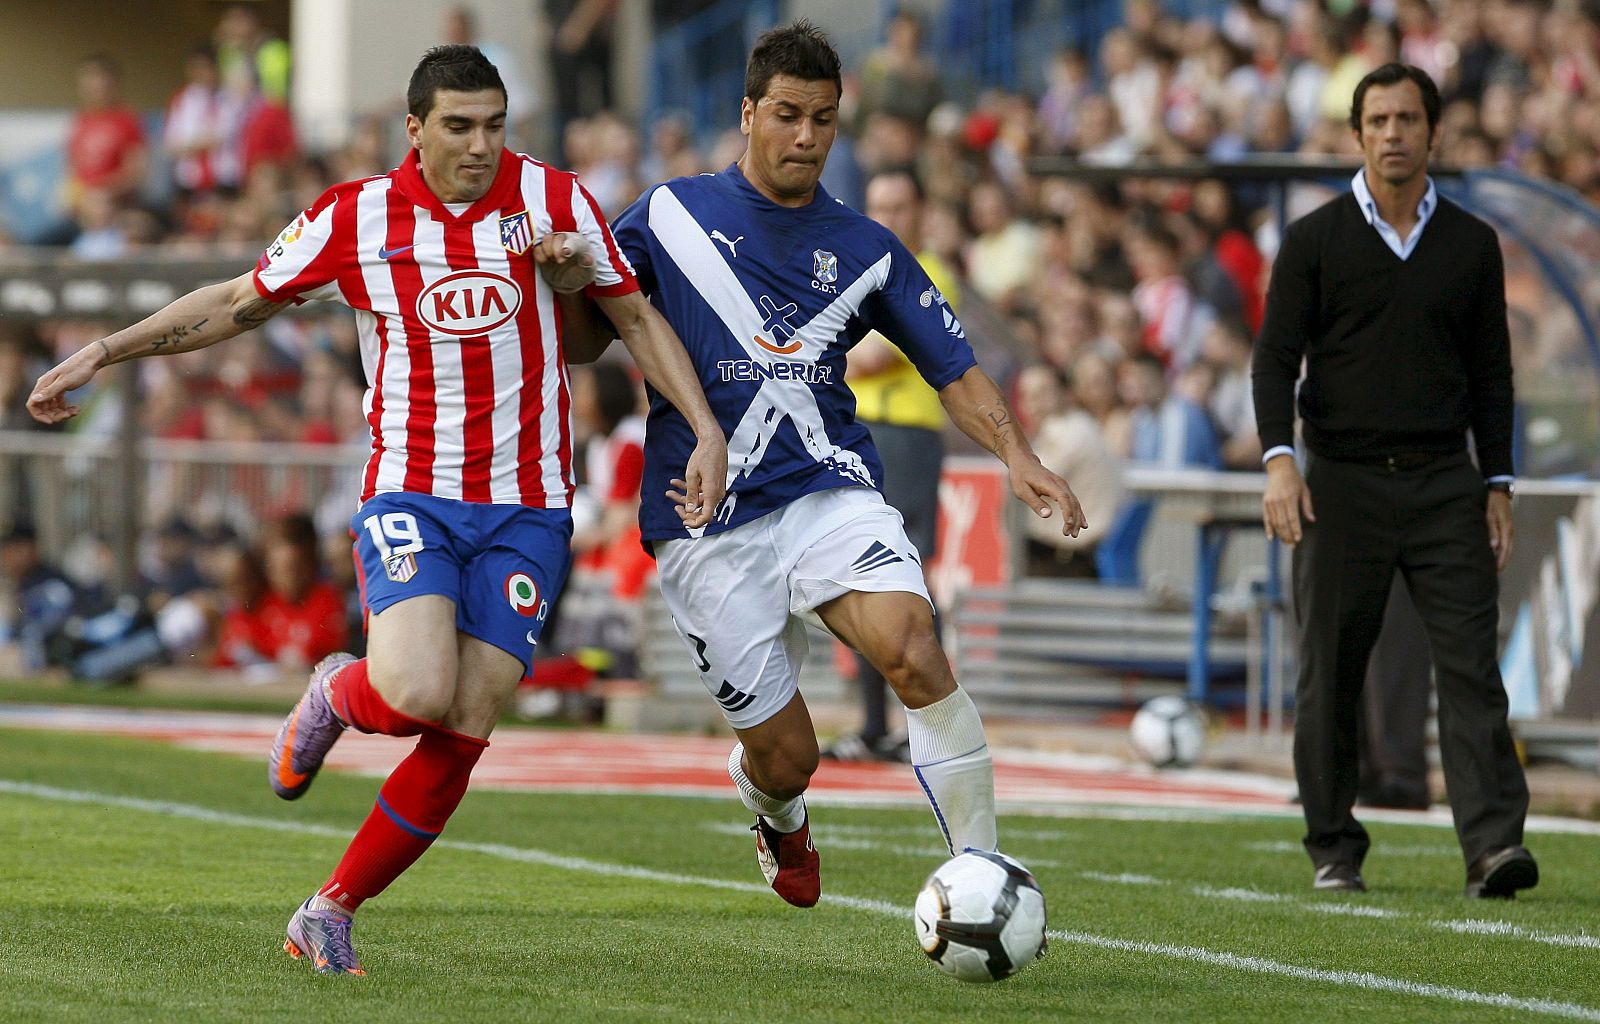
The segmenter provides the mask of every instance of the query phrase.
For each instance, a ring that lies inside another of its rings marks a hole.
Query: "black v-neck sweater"
[[[1464,448],[1470,427],[1483,476],[1512,475],[1512,380],[1502,257],[1493,228],[1442,197],[1408,260],[1400,260],[1366,220],[1353,193],[1345,193],[1289,226],[1273,266],[1264,321],[1256,342],[1252,370],[1256,414],[1263,449],[1293,444],[1294,393],[1303,357],[1307,367],[1298,402],[1308,449],[1325,458],[1360,461],[1398,454],[1455,452]]]

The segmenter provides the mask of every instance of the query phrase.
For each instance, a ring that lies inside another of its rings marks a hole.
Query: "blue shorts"
[[[531,672],[531,657],[550,609],[564,585],[571,563],[572,517],[568,509],[544,509],[513,505],[474,503],[415,493],[388,492],[372,496],[350,519],[363,603],[374,614],[408,598],[428,594],[445,596],[456,604],[456,629],[517,656]]]

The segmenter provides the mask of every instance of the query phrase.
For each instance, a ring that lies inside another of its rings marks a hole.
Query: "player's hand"
[[[1011,487],[1014,495],[1042,519],[1052,516],[1052,504],[1060,509],[1062,520],[1062,535],[1076,538],[1089,524],[1079,502],[1064,479],[1045,467],[1035,457],[1008,467]]]
[[[1263,522],[1268,539],[1278,539],[1293,548],[1303,537],[1302,516],[1306,522],[1316,522],[1310,493],[1292,456],[1286,454],[1272,458],[1267,465],[1267,482],[1263,498]]]
[[[102,342],[96,342],[81,349],[41,376],[30,393],[26,403],[29,413],[38,421],[48,424],[58,423],[77,415],[80,410],[79,406],[68,403],[65,397],[67,393],[83,386],[91,380],[101,364],[102,354],[105,350]]]
[[[1503,570],[1508,563],[1512,551],[1514,530],[1512,519],[1510,495],[1502,491],[1492,490],[1487,492],[1486,517],[1491,547],[1495,554],[1497,570]]]
[[[684,479],[674,478],[671,482],[673,488],[665,494],[673,504],[685,528],[698,529],[709,524],[725,494],[727,475],[727,456],[726,443],[719,430],[714,437],[701,438],[689,460]]]
[[[568,293],[580,291],[594,282],[596,275],[596,261],[588,241],[582,234],[570,232],[556,232],[547,235],[533,247],[533,255],[542,275],[555,291]]]

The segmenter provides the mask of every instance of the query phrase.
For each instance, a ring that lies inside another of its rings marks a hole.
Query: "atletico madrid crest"
[[[499,235],[501,243],[506,250],[515,255],[519,255],[527,251],[534,243],[530,214],[525,210],[517,214],[499,219]]]

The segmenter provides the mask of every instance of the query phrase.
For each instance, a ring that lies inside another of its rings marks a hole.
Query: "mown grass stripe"
[[[1189,961],[1222,968],[1310,982],[1588,1021],[1600,1022],[1600,1009],[1556,1000],[1520,997],[1504,993],[1489,993],[1362,972],[1315,968],[1203,948],[1125,939],[1095,934],[1051,929],[1050,940],[1114,951]],[[71,789],[0,779],[0,793],[67,803],[107,806],[214,824],[341,838],[350,834],[348,829],[238,814],[195,805]],[[674,873],[507,845],[440,839],[434,846],[583,873],[756,894],[768,893],[766,885]],[[876,899],[824,894],[823,904],[902,918],[910,917],[910,907]]]

